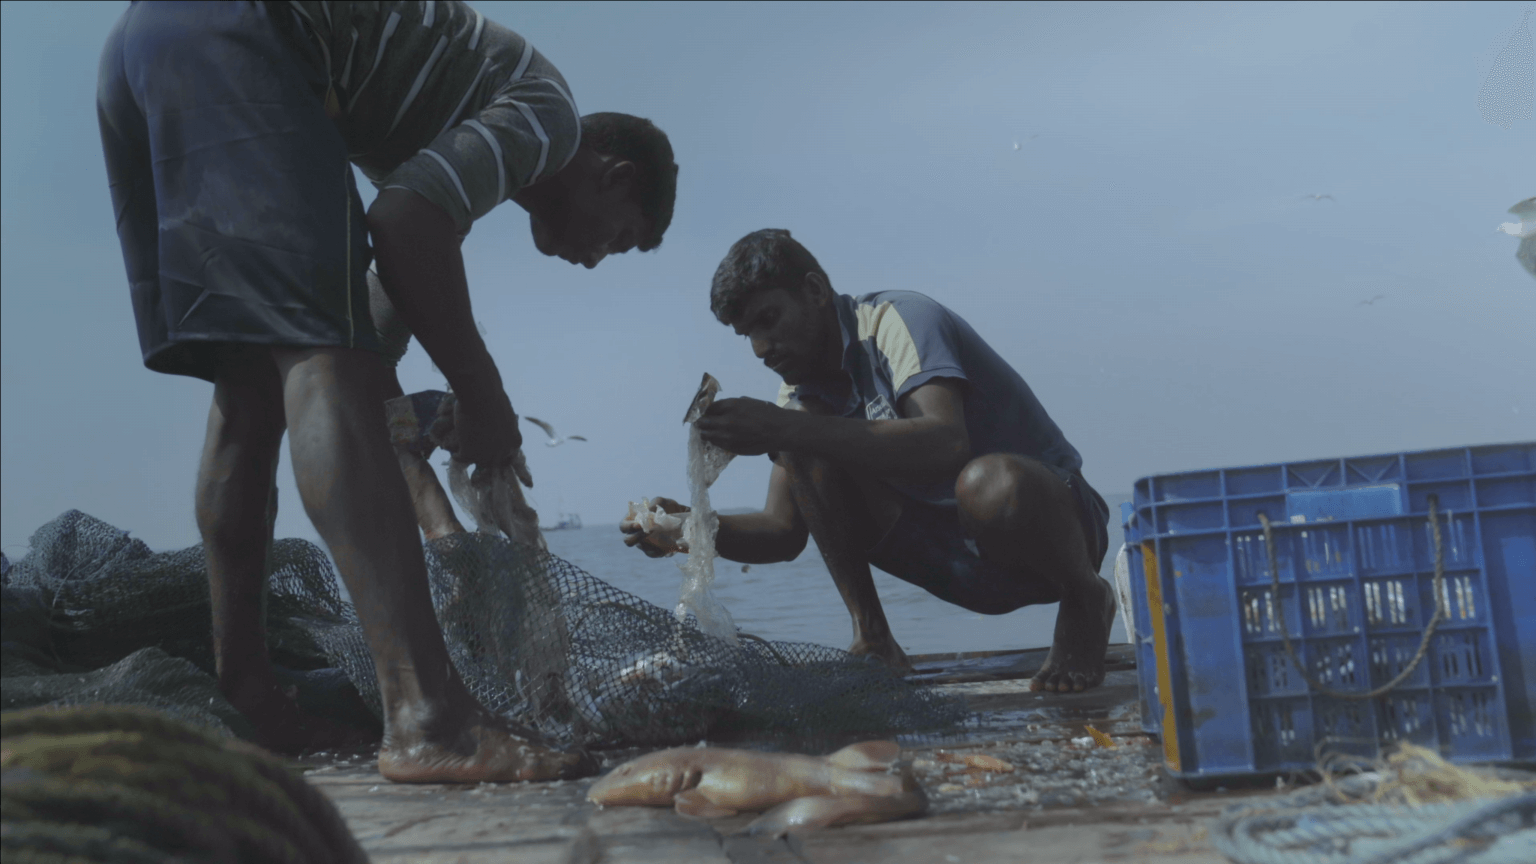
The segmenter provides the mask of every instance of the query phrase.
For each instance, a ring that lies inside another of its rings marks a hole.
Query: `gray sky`
[[[478,10],[528,37],[563,71],[583,111],[618,110],[650,117],[671,135],[681,168],[676,219],[660,251],[619,257],[590,272],[536,254],[521,210],[509,203],[478,223],[464,248],[474,304],[517,410],[591,439],[547,450],[525,423],[540,511],[577,510],[588,523],[616,523],[628,498],[686,495],[682,414],[702,371],[715,373],[727,394],[772,398],[777,381],[707,309],[708,279],[731,242],[752,229],[786,226],[818,256],[840,292],[905,289],[926,293],[960,313],[1020,370],[1085,459],[1085,475],[1106,494],[1126,494],[1137,477],[1169,471],[1536,438],[1536,285],[1514,260],[1515,239],[1493,232],[1510,205],[1536,193],[1536,123],[1527,118],[1506,129],[1484,122],[1475,105],[1482,71],[1529,3],[1126,5],[479,3]],[[0,545],[15,558],[36,526],[74,507],[131,531],[159,550],[196,543],[191,496],[211,386],[142,369],[105,179],[93,104],[98,51],[125,3],[3,3],[0,361]],[[737,459],[712,492],[721,508],[760,504],[769,462]],[[314,538],[284,462],[279,535]],[[401,366],[406,391],[443,385],[417,345]]]

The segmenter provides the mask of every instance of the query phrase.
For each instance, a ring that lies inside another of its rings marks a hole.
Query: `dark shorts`
[[[924,589],[942,600],[982,614],[1002,614],[1029,605],[1058,602],[1055,587],[1023,579],[1014,570],[981,558],[961,527],[958,508],[910,499],[904,500],[900,518],[869,553],[869,564]],[[1090,561],[1097,573],[1108,550],[1108,507],[1099,494],[1079,475],[1058,472],[1074,494]]]
[[[370,258],[365,221],[343,138],[323,109],[327,80],[293,38],[286,5],[249,2],[134,2],[118,21],[103,50],[98,83],[98,113],[108,176],[144,363],[151,370],[212,380],[216,355],[225,342],[300,347],[333,346],[381,350],[370,319],[366,272]]]

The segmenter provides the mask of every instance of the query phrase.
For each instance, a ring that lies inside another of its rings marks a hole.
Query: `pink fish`
[[[902,772],[903,792],[894,796],[848,795],[844,796],[810,796],[791,800],[774,808],[753,821],[745,829],[748,834],[769,834],[774,837],[800,833],[820,828],[851,824],[866,824],[889,821],[920,815],[926,811],[927,798],[909,769]]]
[[[748,830],[784,833],[837,824],[884,821],[922,813],[927,800],[909,773],[904,777],[887,772],[901,752],[898,745],[887,740],[852,745],[825,757],[714,748],[676,748],[650,754],[623,764],[594,784],[587,797],[598,805],[673,806],[679,814],[699,818],[712,818],[779,808],[755,821]]]

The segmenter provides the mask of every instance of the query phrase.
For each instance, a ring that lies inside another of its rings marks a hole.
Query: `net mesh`
[[[1482,65],[1483,78],[1476,99],[1477,109],[1484,120],[1506,130],[1512,128],[1517,121],[1528,120],[1532,117],[1533,102],[1536,98],[1536,54],[1528,22],[1534,10],[1525,10],[1513,28],[1495,39]]]
[[[591,747],[669,745],[720,737],[830,742],[863,735],[951,731],[967,717],[963,702],[912,682],[885,666],[833,648],[744,637],[735,645],[704,633],[691,615],[685,619],[618,589],[543,550],[484,533],[464,533],[432,541],[425,546],[431,592],[452,660],[475,696],[489,709],[561,742]],[[72,510],[33,534],[30,552],[5,574],[4,709],[99,702],[153,706],[187,720],[246,736],[250,727],[214,686],[208,585],[201,546],[156,554],[126,532]],[[315,681],[342,682],[379,716],[381,704],[372,664],[355,612],[339,592],[330,562],[322,550],[303,540],[287,539],[273,544],[267,624],[273,662]]]

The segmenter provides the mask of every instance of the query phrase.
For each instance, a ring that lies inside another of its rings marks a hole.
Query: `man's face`
[[[787,383],[792,385],[829,374],[838,370],[841,345],[835,319],[827,315],[826,300],[814,291],[773,288],[752,295],[732,325],[737,334],[748,337],[755,355]]]
[[[582,181],[545,212],[530,214],[530,226],[536,247],[544,254],[593,268],[607,256],[627,252],[635,248],[644,236],[646,225],[635,192],[631,172],[602,172]]]

